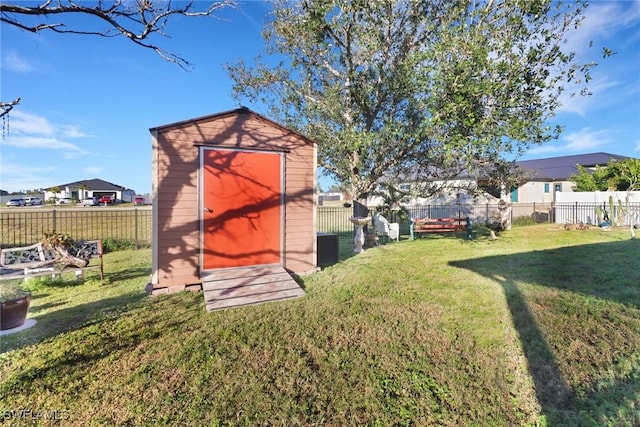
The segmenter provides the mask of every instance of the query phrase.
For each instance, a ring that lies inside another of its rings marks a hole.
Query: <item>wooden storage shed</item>
[[[151,281],[149,287],[152,294],[168,293],[188,289],[203,289],[208,310],[300,296],[304,294],[291,275],[303,275],[316,270],[316,215],[314,191],[316,184],[316,146],[312,140],[242,106],[234,110],[152,128],[153,181],[152,185],[153,227],[153,252]]]

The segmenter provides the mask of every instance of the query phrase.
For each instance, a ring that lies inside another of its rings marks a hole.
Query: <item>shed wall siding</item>
[[[159,168],[157,175],[157,187],[155,204],[157,209],[157,259],[158,263],[157,282],[154,286],[161,288],[200,283],[198,262],[199,248],[197,173],[198,164],[197,153],[192,144],[179,133],[162,133],[158,134],[158,148],[157,161]]]
[[[158,130],[156,161],[159,168],[156,172],[157,192],[156,202],[157,216],[157,277],[154,289],[200,283],[200,268],[199,155],[199,145],[226,148],[285,151],[285,246],[284,267],[293,272],[302,273],[312,271],[316,266],[314,193],[315,183],[315,145],[299,135],[250,114],[237,114],[201,121],[184,123],[179,126]]]
[[[315,151],[312,144],[300,145],[286,155],[286,168],[285,183],[287,191],[286,196],[286,226],[285,231],[286,259],[285,268],[295,272],[308,272],[314,269],[316,264],[314,204],[315,173],[310,171],[315,171]]]

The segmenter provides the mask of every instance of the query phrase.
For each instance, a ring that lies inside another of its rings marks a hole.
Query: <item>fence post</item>
[[[135,250],[139,249],[138,232],[138,210],[136,207],[134,210],[134,232]]]
[[[485,225],[488,224],[489,224],[489,203],[487,202],[485,206]]]
[[[49,232],[53,232],[57,231],[57,219],[56,221],[57,216],[57,212],[55,208],[53,209],[52,210],[52,223],[53,229],[51,230],[49,230]]]

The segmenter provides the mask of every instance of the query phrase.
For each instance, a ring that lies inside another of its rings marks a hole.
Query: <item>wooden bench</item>
[[[429,233],[454,232],[459,232],[466,231],[468,239],[472,240],[472,227],[469,217],[462,217],[458,218],[427,218],[411,219],[410,226],[410,236],[411,240],[415,240],[416,234]]]
[[[85,270],[99,268],[101,285],[104,277],[103,260],[103,248],[101,240],[77,241],[77,249],[71,255],[85,259],[96,259],[100,262],[96,265],[89,265],[82,267],[69,266],[61,262],[54,262],[57,256],[55,252],[46,248],[42,243],[38,243],[23,247],[5,248],[0,251],[0,280],[5,280],[19,278],[27,279],[33,277],[49,275],[54,279],[61,276],[62,272],[74,271],[77,279],[83,279]]]

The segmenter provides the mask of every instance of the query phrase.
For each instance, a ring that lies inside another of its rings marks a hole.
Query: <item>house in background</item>
[[[482,189],[483,182],[468,174],[459,175],[456,179],[425,181],[425,177],[409,173],[398,178],[395,190],[401,198],[398,204],[406,206],[447,205],[468,206],[478,204],[497,204],[500,200]],[[385,194],[389,195],[387,186],[383,182],[367,198],[367,207],[382,207],[385,203]],[[429,197],[425,194],[434,194]]]
[[[491,195],[483,190],[488,183],[471,176],[458,176],[456,180],[445,181],[422,182],[409,174],[399,181],[398,189],[406,194],[415,194],[406,198],[401,204],[410,206],[421,205],[459,205],[466,206],[480,204],[497,204],[501,198],[506,201],[513,203],[532,204],[550,204],[556,201],[556,192],[573,192],[574,183],[569,178],[578,173],[578,164],[589,170],[595,170],[596,166],[606,166],[610,160],[621,161],[629,157],[607,153],[599,152],[595,153],[519,161],[515,162],[517,172],[519,176],[519,184],[511,189],[493,191]],[[420,188],[427,186],[441,187],[439,195],[427,198],[418,196],[427,192]],[[383,198],[378,195],[368,197],[367,206],[380,206],[383,202]]]
[[[599,152],[593,153],[519,161],[515,163],[522,174],[522,183],[516,187],[511,189],[509,201],[513,203],[551,203],[555,201],[555,192],[572,192],[574,184],[569,178],[573,175],[578,174],[578,165],[590,170],[595,170],[596,166],[606,166],[610,160],[619,161],[627,159],[629,157],[608,153]]]
[[[131,202],[136,195],[135,191],[100,179],[91,179],[89,180],[83,180],[51,187],[44,192],[44,200],[47,201],[68,198],[74,200],[80,200],[93,197],[98,198],[105,196],[109,196],[115,199],[124,202]],[[58,192],[51,191],[56,188]]]

